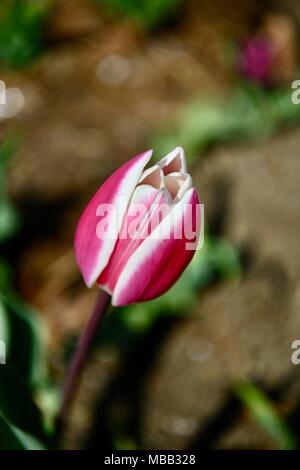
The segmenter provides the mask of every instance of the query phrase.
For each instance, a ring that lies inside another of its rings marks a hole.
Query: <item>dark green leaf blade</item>
[[[262,390],[250,382],[244,381],[236,385],[234,389],[237,396],[250,412],[254,420],[273,437],[274,440],[279,443],[281,449],[289,450],[293,450],[297,448],[297,441],[292,431],[269,399]]]
[[[24,431],[40,438],[46,437],[44,428],[42,415],[39,409],[35,403],[31,394],[25,382],[21,379],[13,368],[7,364],[0,366],[0,411],[7,420]]]
[[[44,450],[44,447],[37,440],[21,431],[14,426],[9,423],[4,417],[0,415],[0,450]]]

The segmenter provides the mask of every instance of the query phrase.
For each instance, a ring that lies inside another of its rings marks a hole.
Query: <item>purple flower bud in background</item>
[[[267,40],[263,38],[255,37],[247,41],[242,51],[241,58],[240,67],[242,72],[249,80],[265,84],[267,83],[269,78],[271,69],[273,56],[271,47]]]

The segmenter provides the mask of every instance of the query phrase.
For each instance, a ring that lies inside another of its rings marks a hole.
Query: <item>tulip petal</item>
[[[192,187],[192,180],[191,176],[187,173],[174,172],[169,174],[165,176],[165,183],[166,187],[169,191],[175,202],[179,201],[187,191],[189,189]]]
[[[164,175],[162,170],[160,166],[156,165],[154,165],[144,171],[140,179],[139,184],[147,184],[159,189],[164,186]]]
[[[186,173],[187,169],[186,161],[185,156],[184,150],[182,147],[178,147],[168,154],[157,163],[162,169],[165,175],[167,175],[170,173],[179,172]]]
[[[135,302],[149,300],[161,295],[169,289],[179,277],[191,260],[194,254],[196,249],[186,249],[187,238],[183,235],[180,239],[176,235],[185,222],[186,216],[190,217],[193,225],[198,224],[196,228],[197,232],[196,241],[200,231],[199,215],[200,217],[199,202],[196,190],[192,188],[186,192],[181,201],[176,204],[164,220],[157,227],[152,233],[151,237],[147,238],[131,256],[119,277],[115,287],[112,300],[112,304],[116,306],[123,306]]]
[[[85,209],[81,217],[76,230],[74,242],[76,259],[87,285],[91,287],[97,279],[107,264],[115,246],[124,215],[135,187],[137,184],[145,167],[152,155],[152,149],[132,159],[117,170],[106,180],[93,197]],[[98,210],[101,205],[111,205],[115,210],[109,211],[107,220],[109,237],[100,238],[97,234],[97,228],[99,221],[99,214]],[[116,218],[116,210],[117,212],[117,221]],[[122,204],[118,203],[122,200]]]
[[[131,256],[152,232],[171,209],[172,199],[168,191],[164,188],[158,190],[149,185],[140,185],[135,190],[130,205],[124,219],[114,251],[107,265],[97,280],[97,284],[111,294],[114,289],[119,277]]]

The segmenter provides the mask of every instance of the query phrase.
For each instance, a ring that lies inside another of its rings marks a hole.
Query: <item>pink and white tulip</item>
[[[112,174],[99,189],[84,210],[77,227],[75,237],[75,256],[86,284],[90,287],[95,283],[112,295],[112,305],[123,306],[131,303],[149,300],[160,296],[172,286],[190,262],[197,248],[197,243],[200,232],[200,206],[196,190],[192,186],[192,179],[187,172],[184,151],[179,147],[150,168],[144,170],[152,155],[152,150],[142,153],[125,164]],[[189,224],[189,230],[184,226]]]

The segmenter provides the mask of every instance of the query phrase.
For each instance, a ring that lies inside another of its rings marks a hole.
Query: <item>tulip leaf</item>
[[[9,328],[7,314],[4,304],[3,305],[2,301],[0,297],[0,341],[4,342],[5,346],[5,350],[7,350],[9,346]],[[0,364],[1,362],[1,356],[0,358]]]
[[[0,366],[0,411],[6,419],[24,431],[39,437],[45,437],[45,434],[42,415],[32,397],[31,393],[26,384],[13,368],[8,364]]]
[[[234,389],[237,396],[246,407],[255,421],[272,436],[275,441],[279,443],[281,449],[292,450],[297,448],[297,441],[295,436],[272,403],[262,390],[253,384],[245,381],[237,384]]]
[[[0,414],[0,450],[43,450],[45,449],[41,443],[31,436],[25,433],[16,427],[11,424]]]
[[[7,362],[15,368],[20,376],[34,388],[42,387],[46,378],[46,358],[44,346],[45,332],[40,319],[27,305],[16,296],[11,294],[5,294],[0,297],[6,316],[8,342],[7,355]]]

